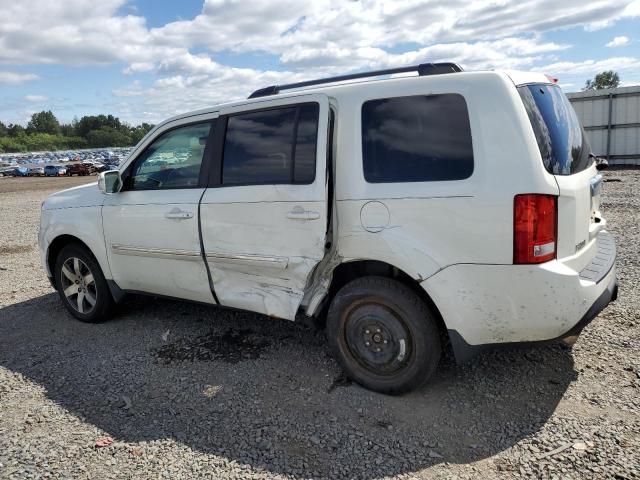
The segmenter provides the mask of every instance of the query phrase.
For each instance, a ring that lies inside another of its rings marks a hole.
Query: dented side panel
[[[255,311],[268,315],[293,320],[300,304],[308,277],[317,263],[321,261],[324,250],[326,217],[324,202],[265,202],[245,204],[239,203],[204,203],[206,196],[201,207],[202,231],[207,259],[217,297],[222,305]],[[312,220],[293,220],[288,218],[288,213],[297,205],[307,211],[318,212],[319,218]],[[209,200],[220,191],[214,191],[209,196]]]
[[[200,203],[201,231],[205,253],[216,295],[221,305],[249,310],[285,319],[294,320],[303,298],[306,286],[316,266],[324,259],[328,216],[326,161],[329,102],[327,95],[315,94],[302,95],[291,98],[278,98],[263,100],[256,104],[223,109],[222,115],[263,108],[281,107],[307,102],[318,102],[319,116],[316,155],[316,173],[314,183],[306,185],[295,184],[223,186],[207,189]]]

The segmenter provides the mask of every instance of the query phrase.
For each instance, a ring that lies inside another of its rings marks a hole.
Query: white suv
[[[98,183],[55,193],[43,205],[39,240],[43,264],[68,311],[81,321],[102,321],[126,292],[140,292],[248,310],[293,321],[298,314],[326,319],[328,341],[347,374],[362,385],[380,392],[399,393],[420,385],[434,372],[444,348],[450,345],[457,359],[465,359],[486,345],[559,339],[575,335],[616,296],[615,244],[599,211],[601,178],[577,117],[560,88],[542,74],[497,71],[463,72],[454,63],[424,65],[272,87],[256,91],[249,99],[181,115],[161,123],[144,138],[118,170],[102,173]],[[413,71],[415,76],[388,76]]]

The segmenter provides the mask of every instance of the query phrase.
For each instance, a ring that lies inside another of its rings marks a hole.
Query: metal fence
[[[567,94],[586,132],[594,154],[606,157],[611,165],[640,165],[640,86],[626,87],[571,93]]]

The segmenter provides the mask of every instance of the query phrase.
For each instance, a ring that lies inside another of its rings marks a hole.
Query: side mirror
[[[110,171],[100,172],[99,175],[98,182],[98,186],[100,190],[103,194],[111,194],[119,192],[122,187],[122,182],[119,170],[108,170]]]

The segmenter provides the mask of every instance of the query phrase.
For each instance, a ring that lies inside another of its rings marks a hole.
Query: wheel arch
[[[66,246],[72,244],[77,244],[85,248],[89,252],[100,266],[100,263],[91,249],[84,241],[74,235],[66,234],[62,234],[53,239],[48,247],[46,257],[47,266],[55,288],[57,289],[55,278],[54,269],[57,257],[61,250]]]
[[[380,276],[390,278],[400,282],[415,292],[426,304],[435,317],[436,323],[441,336],[443,348],[447,353],[451,352],[449,337],[446,324],[440,310],[426,290],[421,286],[419,282],[404,271],[393,265],[379,260],[353,260],[340,263],[333,271],[330,285],[317,316],[319,323],[323,325],[330,304],[339,290],[348,283],[358,278],[369,276]]]

